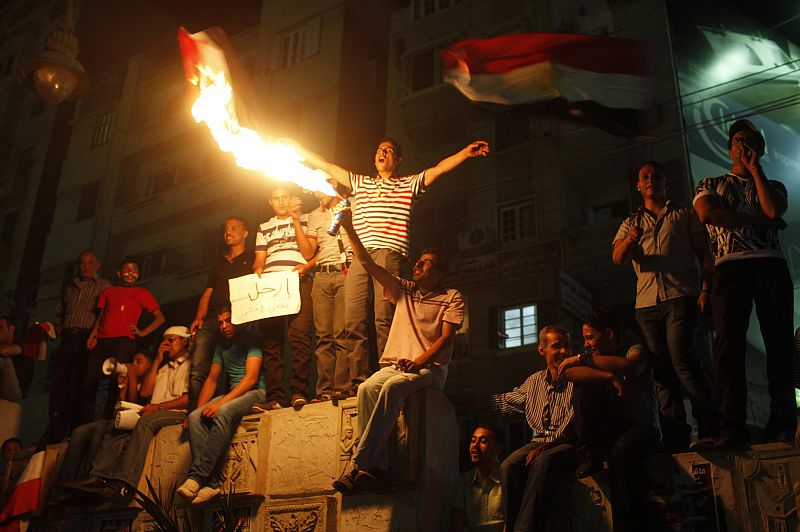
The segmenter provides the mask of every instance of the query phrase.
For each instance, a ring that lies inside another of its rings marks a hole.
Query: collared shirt
[[[280,219],[275,216],[261,224],[257,233],[255,252],[266,252],[265,272],[271,272],[292,270],[298,265],[307,263],[299,249],[296,239],[296,235],[292,217]],[[302,214],[299,219],[304,233],[309,235],[308,226],[308,215]]]
[[[660,302],[680,297],[697,296],[698,273],[695,264],[695,253],[691,236],[697,233],[704,233],[705,229],[693,209],[679,207],[668,201],[662,213],[657,217],[642,206],[622,223],[614,238],[613,243],[627,237],[632,227],[637,226],[642,229],[642,236],[638,243],[634,245],[632,262],[637,278],[637,287],[636,308],[644,308],[653,306]]]
[[[536,433],[531,441],[547,443],[558,441],[565,432],[573,419],[574,413],[571,402],[573,387],[573,383],[563,380],[553,382],[549,371],[545,369],[533,374],[520,385],[509,392],[490,396],[486,400],[488,404],[482,405],[491,412],[505,415],[512,414],[524,414],[528,424]]]
[[[94,325],[97,315],[97,304],[100,293],[112,284],[107,280],[96,275],[85,281],[76,276],[65,288],[56,310],[57,318],[57,323],[63,329],[77,328],[84,329],[91,329]]]
[[[423,295],[414,282],[398,278],[399,282],[395,287],[395,293],[390,293],[385,290],[384,294],[396,307],[391,327],[380,363],[381,366],[391,365],[402,359],[416,360],[442,335],[443,322],[448,322],[460,328],[464,318],[464,302],[461,293],[455,289],[444,289],[434,290]],[[442,348],[429,363],[436,367],[446,376],[447,369],[452,353],[452,342],[448,347]]]
[[[210,268],[206,287],[212,289],[211,298],[209,304],[209,313],[215,312],[224,305],[230,305],[229,279],[251,274],[254,260],[254,252],[245,249],[242,253],[234,257],[229,261],[226,256],[219,256]]]
[[[328,265],[339,265],[344,264],[347,260],[347,253],[351,247],[345,230],[340,230],[336,236],[328,235],[327,230],[332,222],[333,210],[319,207],[309,214],[309,219],[308,223],[309,231],[309,236],[316,237],[318,246],[317,258],[316,262],[317,266]]]
[[[730,260],[773,257],[785,258],[780,246],[777,227],[749,226],[724,227],[712,225],[707,225],[712,251],[717,265]],[[742,177],[735,174],[728,173],[722,176],[704,179],[698,184],[693,202],[704,196],[712,196],[717,200],[721,208],[752,215],[765,215],[760,203],[754,179]],[[779,181],[771,180],[769,182],[773,189],[784,198],[788,198],[786,187]]]
[[[502,494],[499,463],[496,463],[490,475],[482,481],[477,478],[477,469],[471,470],[460,476],[456,485],[453,507],[464,510],[469,531],[488,532],[502,532],[505,522],[505,517]]]
[[[228,391],[232,390],[245,376],[247,359],[252,357],[262,359],[262,352],[258,338],[254,333],[243,329],[232,341],[223,337],[217,345],[212,362],[222,367],[227,376],[228,386]],[[260,371],[256,387],[254,389],[265,389],[264,371]]]
[[[188,355],[183,355],[177,359],[169,361],[158,370],[152,396],[150,400],[151,404],[158,404],[180,398],[184,394],[188,393],[189,378],[191,367]]]
[[[353,226],[366,249],[388,249],[396,251],[407,257],[409,252],[408,233],[411,209],[416,199],[426,190],[424,182],[424,172],[413,175],[384,179],[378,176],[369,176],[350,173],[349,177],[354,200]]]

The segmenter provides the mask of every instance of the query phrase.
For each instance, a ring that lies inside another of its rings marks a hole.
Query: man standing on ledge
[[[379,142],[374,159],[376,174],[368,176],[354,173],[329,162],[320,156],[299,146],[294,146],[307,160],[308,164],[327,173],[351,192],[355,203],[353,226],[374,263],[393,276],[398,276],[401,261],[408,258],[408,227],[411,209],[416,199],[442,175],[454,169],[469,158],[489,155],[489,145],[484,141],[476,141],[432,167],[417,174],[398,177],[397,171],[402,159],[402,148],[396,140],[385,138]],[[355,396],[356,388],[370,375],[365,322],[368,285],[371,276],[360,261],[354,261],[345,279],[347,350],[350,366],[350,387],[340,391],[339,397]],[[378,357],[383,354],[391,326],[394,307],[384,296],[379,282],[372,276]]]
[[[344,494],[351,494],[358,490],[383,492],[389,488],[388,439],[408,396],[427,387],[443,389],[451,356],[454,338],[463,321],[465,308],[459,290],[439,288],[446,271],[446,261],[435,249],[424,249],[413,269],[413,281],[398,278],[376,264],[361,242],[353,226],[349,210],[345,210],[342,225],[347,230],[355,256],[367,272],[382,285],[389,301],[398,307],[380,363],[382,368],[358,386],[358,420],[360,441],[352,459],[354,466],[352,471],[333,482],[333,487]]]
[[[730,172],[722,176],[704,179],[698,184],[693,206],[707,227],[716,263],[711,292],[711,303],[715,333],[713,351],[716,393],[720,416],[720,435],[717,448],[735,448],[747,444],[749,438],[746,426],[747,383],[745,376],[746,338],[753,301],[755,303],[766,354],[766,369],[771,410],[765,430],[768,439],[788,442],[793,440],[797,424],[792,359],[793,284],[778,240],[778,230],[786,227],[781,217],[788,207],[786,188],[781,182],[767,179],[759,161],[765,150],[765,139],[749,120],[738,120],[729,127],[728,151],[732,164]]]

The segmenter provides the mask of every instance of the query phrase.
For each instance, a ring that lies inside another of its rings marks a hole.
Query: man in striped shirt
[[[290,270],[298,272],[300,279],[299,287],[302,307],[299,312],[288,317],[288,335],[291,348],[292,376],[289,383],[291,391],[289,404],[298,409],[307,403],[308,381],[311,360],[312,280],[309,274],[314,265],[307,262],[313,258],[317,239],[308,234],[308,215],[301,214],[301,201],[291,186],[279,185],[272,190],[269,202],[276,215],[261,225],[256,236],[255,257],[253,271],[257,274]],[[284,333],[286,317],[280,316],[261,320],[263,362],[266,384],[266,403],[253,405],[253,410],[259,412],[282,408],[285,403],[282,387]]]
[[[565,472],[574,471],[576,464],[572,425],[573,411],[571,402],[573,386],[571,382],[557,379],[559,364],[571,355],[572,349],[568,330],[558,325],[548,325],[539,332],[539,353],[545,360],[547,368],[533,374],[519,386],[508,392],[490,396],[482,407],[491,412],[502,414],[524,414],[529,425],[535,434],[531,441],[510,454],[501,464],[501,479],[506,515],[506,530],[544,530],[551,516],[551,510],[556,510],[554,485],[560,475]]]
[[[484,141],[476,141],[432,167],[417,174],[402,176],[396,175],[402,159],[402,147],[393,139],[385,138],[379,142],[374,158],[376,173],[372,175],[360,175],[329,162],[320,156],[301,147],[295,146],[306,158],[309,164],[327,173],[353,193],[351,199],[354,203],[353,226],[374,262],[394,276],[398,276],[401,263],[409,254],[408,231],[411,208],[418,197],[442,175],[454,169],[469,158],[489,155],[489,145]],[[366,270],[359,261],[354,261],[345,280],[347,348],[350,365],[350,387],[339,396],[353,396],[358,386],[370,375],[365,321],[367,297],[371,279],[374,298],[374,312],[378,357],[382,356],[388,338],[395,306],[383,296],[383,288]]]

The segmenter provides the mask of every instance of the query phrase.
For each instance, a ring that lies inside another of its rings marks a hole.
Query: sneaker
[[[297,392],[292,395],[291,400],[291,406],[296,409],[300,409],[307,404],[307,398],[302,394]]]
[[[389,476],[387,472],[379,469],[376,469],[372,471],[359,471],[356,477],[356,485],[358,489],[368,492],[382,494],[389,493],[391,490],[391,485],[389,481]]]
[[[273,400],[266,403],[257,403],[252,405],[251,410],[254,413],[263,413],[276,410],[283,408],[283,405],[277,400]]]
[[[217,498],[221,493],[221,489],[217,487],[205,486],[198,491],[197,494],[191,502],[192,505],[197,505],[205,503],[213,500]]]
[[[313,404],[316,403],[331,401],[332,399],[332,395],[327,393],[322,393],[317,395],[309,402]]]
[[[357,396],[357,387],[356,387],[346,389],[337,391],[333,395],[333,399],[338,401],[339,400],[343,400]]]
[[[192,478],[188,478],[178,489],[177,487],[176,493],[180,495],[186,499],[193,500],[197,496],[200,486],[198,482]]]
[[[354,468],[348,473],[342,475],[336,480],[332,482],[332,487],[344,495],[351,495],[357,493],[358,489],[356,483],[356,479],[359,473],[358,469]]]
[[[130,500],[133,496],[133,492],[129,486],[125,483],[117,480],[111,480],[104,487],[97,490],[96,494],[105,499],[112,502],[122,502]]]

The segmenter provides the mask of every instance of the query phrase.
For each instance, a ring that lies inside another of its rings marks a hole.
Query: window
[[[98,117],[97,117],[94,130],[92,135],[91,146],[93,148],[107,143],[109,140],[113,122],[113,111],[99,115]]]
[[[318,53],[319,49],[319,44],[321,24],[321,18],[317,17],[308,21],[303,25],[284,32],[280,35],[279,60],[279,68],[286,68],[296,64],[302,60]]]
[[[141,256],[138,262],[140,267],[140,278],[144,280],[178,271],[181,267],[183,263],[183,255],[170,249],[168,250],[161,249]]]
[[[434,50],[430,49],[410,56],[407,60],[408,70],[408,84],[410,92],[415,92],[434,85],[436,64],[434,57]]]
[[[495,116],[495,142],[496,150],[502,150],[530,142],[531,138],[530,119],[527,113],[516,111],[510,111],[512,112],[500,113]]]
[[[96,211],[96,207],[100,186],[100,182],[95,182],[84,187],[81,191],[75,221],[80,222],[94,217]]]
[[[499,325],[500,347],[504,349],[514,348],[538,343],[537,311],[537,306],[534,304],[520,306],[500,308]]]
[[[17,223],[18,211],[5,213],[2,223],[2,227],[0,229],[0,243],[12,246]]]
[[[504,244],[520,241],[526,239],[535,237],[536,231],[534,204],[533,199],[500,207],[498,212],[499,216],[500,242]]]
[[[627,216],[630,212],[630,208],[628,200],[620,200],[602,205],[590,207],[587,214],[587,223],[593,223],[616,218],[621,218]]]
[[[424,16],[428,16],[457,4],[461,3],[461,0],[413,0],[413,13],[414,19],[418,19]]]

